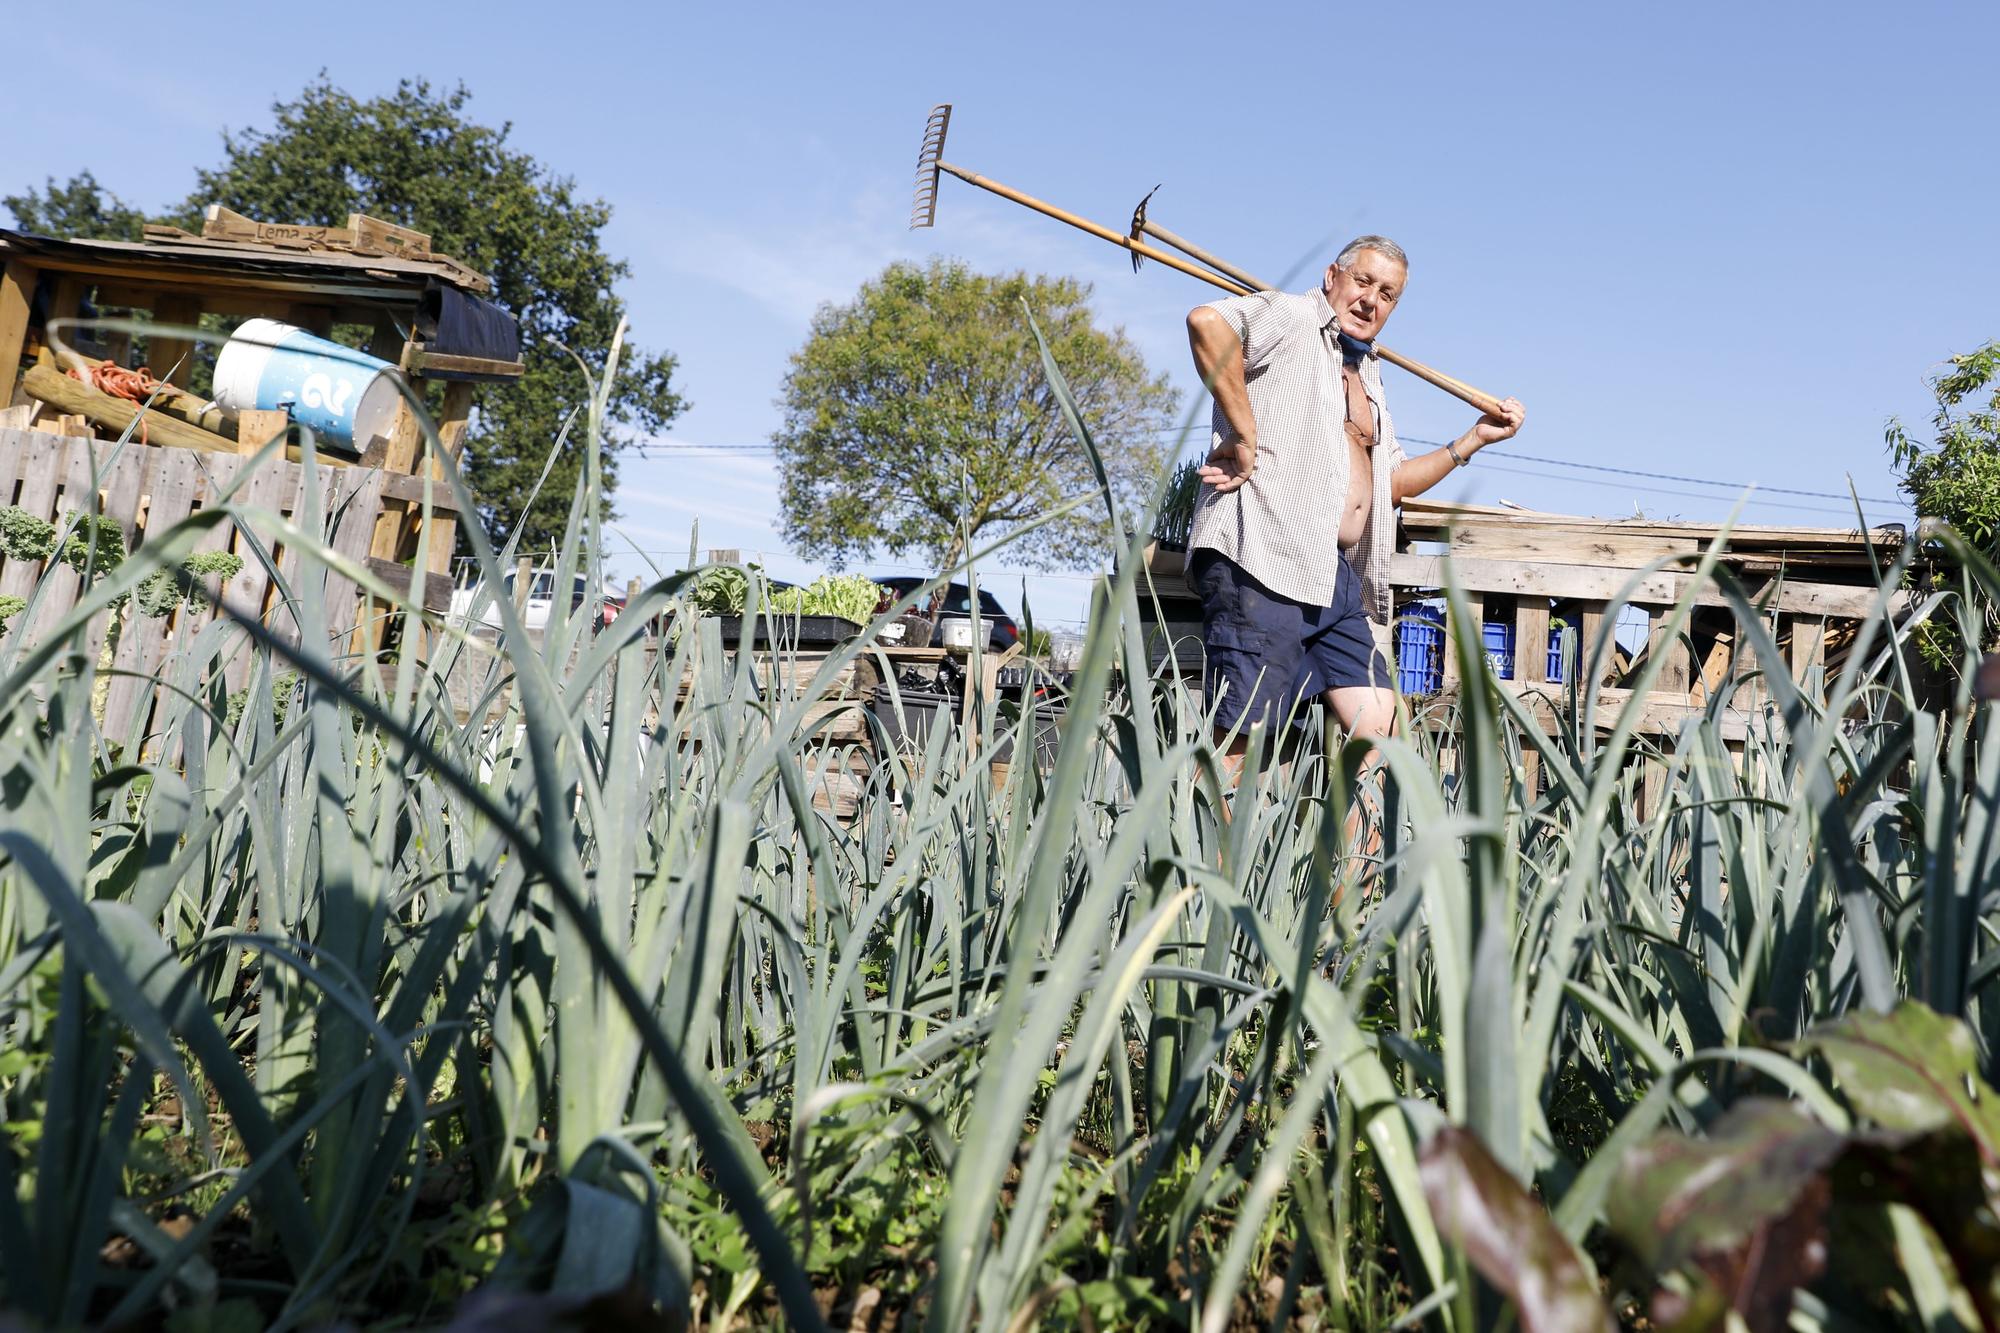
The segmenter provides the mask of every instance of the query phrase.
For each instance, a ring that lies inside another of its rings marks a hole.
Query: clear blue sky
[[[1068,5],[406,6],[378,24],[337,8],[196,4],[173,12],[110,1],[85,24],[17,25],[0,182],[8,191],[87,168],[128,201],[156,208],[185,194],[193,165],[217,161],[221,129],[259,125],[320,70],[357,95],[383,91],[407,74],[471,87],[477,117],[513,123],[513,141],[615,207],[609,244],[634,270],[626,288],[638,342],[675,351],[693,408],[672,432],[678,446],[766,443],[782,373],[818,302],[843,299],[891,259],[946,252],[982,268],[1066,271],[1095,283],[1097,308],[1192,391],[1181,318],[1208,289],[1152,266],[1135,278],[1121,252],[946,179],[935,231],[906,232],[912,170],[925,114],[935,101],[956,103],[948,158],[1116,226],[1156,182],[1155,218],[1257,272],[1283,274],[1359,230],[1394,235],[1412,254],[1411,284],[1384,342],[1529,407],[1517,454],[1738,482],[1894,497],[1881,440],[1886,417],[1927,420],[1926,372],[2000,333],[2000,153],[1990,132],[1991,60],[2000,46],[2000,6],[1978,5]],[[796,578],[812,567],[783,555],[769,455],[679,450],[628,460],[620,500],[631,542],[676,561],[698,514],[703,545],[763,551],[772,572]],[[1504,457],[1492,450],[1434,494],[1573,512],[1720,517],[1731,501],[1701,485],[1638,483],[1697,495],[1642,492],[1607,475]],[[1391,370],[1392,404],[1404,435],[1443,440],[1470,423],[1468,408]],[[1769,495],[1745,510],[1754,522],[1838,523],[1835,502]],[[1080,617],[1085,582],[1060,578],[1031,585],[1043,617]],[[105,33],[136,43],[120,73],[105,74]]]

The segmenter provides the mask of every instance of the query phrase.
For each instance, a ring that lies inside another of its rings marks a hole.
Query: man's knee
[[[1334,688],[1327,692],[1327,701],[1345,731],[1352,737],[1386,738],[1394,734],[1397,720],[1395,691],[1391,689],[1365,686]]]

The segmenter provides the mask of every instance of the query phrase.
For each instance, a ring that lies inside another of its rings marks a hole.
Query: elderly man
[[[1326,270],[1321,288],[1308,294],[1265,292],[1219,300],[1189,312],[1188,327],[1195,364],[1214,396],[1214,448],[1199,473],[1203,484],[1191,528],[1189,577],[1203,601],[1209,690],[1219,730],[1279,721],[1299,698],[1320,692],[1350,735],[1387,736],[1395,724],[1395,693],[1369,621],[1386,627],[1392,611],[1386,571],[1394,540],[1394,506],[1426,491],[1481,448],[1514,436],[1524,420],[1524,407],[1511,397],[1444,448],[1408,459],[1396,441],[1372,344],[1403,295],[1408,263],[1402,248],[1382,236],[1363,236],[1349,243]],[[1240,756],[1246,736],[1239,730],[1230,750]]]

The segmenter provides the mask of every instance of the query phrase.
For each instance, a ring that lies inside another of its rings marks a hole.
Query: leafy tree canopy
[[[43,235],[138,241],[146,218],[144,213],[103,189],[88,169],[73,177],[66,185],[59,185],[50,177],[40,193],[31,188],[25,195],[0,198],[13,214],[20,229]]]
[[[389,95],[361,101],[320,78],[293,101],[276,104],[271,127],[224,134],[221,165],[196,171],[190,196],[161,219],[198,231],[202,209],[212,201],[257,219],[338,226],[355,210],[428,233],[437,249],[493,277],[495,298],[521,320],[526,373],[516,384],[483,386],[463,457],[487,530],[499,541],[522,519],[522,550],[549,549],[561,536],[583,460],[579,445],[566,446],[531,510],[523,510],[566,418],[587,401],[588,387],[569,351],[599,372],[624,306],[613,288],[629,269],[605,251],[602,235],[611,211],[603,200],[579,197],[574,182],[508,145],[510,125],[491,128],[469,119],[467,88],[438,93],[424,80],[405,80]],[[87,170],[67,182],[3,200],[23,228],[56,234],[136,239],[143,215],[103,190]],[[610,409],[611,423],[629,433],[660,431],[687,406],[672,385],[673,356],[626,349]],[[616,482],[616,456],[607,452],[604,475],[607,494]]]
[[[1933,416],[1934,440],[1927,446],[1912,438],[1901,420],[1891,418],[1885,437],[1902,486],[1921,516],[1946,520],[1990,558],[2000,559],[2000,341],[1993,341],[1972,352],[1950,358],[1946,369],[1929,381],[1938,406]],[[1991,606],[1984,608],[1986,647],[1994,647],[2000,617]],[[1947,650],[1935,655],[1954,662],[1957,654]]]
[[[1948,520],[1963,534],[1991,554],[2000,554],[2000,340],[1972,352],[1951,358],[1947,369],[1929,381],[1938,405],[1932,421],[1936,438],[1927,446],[1913,440],[1900,420],[1892,419],[1885,434],[1904,489],[1921,515]]]
[[[806,343],[792,358],[781,401],[785,423],[774,437],[781,468],[781,515],[785,536],[802,551],[841,566],[880,547],[893,554],[919,553],[940,571],[956,563],[967,538],[982,546],[1097,488],[1088,456],[1069,432],[1042,368],[1022,305],[1033,312],[1076,396],[1122,508],[1146,500],[1159,472],[1178,395],[1163,376],[1153,376],[1122,330],[1100,330],[1091,319],[1088,285],[1062,277],[978,274],[956,261],[932,260],[927,266],[894,263],[847,304],[822,306]],[[1037,568],[1084,565],[1102,557],[1106,522],[1101,505],[1086,504],[1059,520],[1025,533],[1008,559]]]

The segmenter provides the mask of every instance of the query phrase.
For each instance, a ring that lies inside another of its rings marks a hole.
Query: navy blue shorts
[[[1309,700],[1327,689],[1360,686],[1393,688],[1392,679],[1377,649],[1361,600],[1359,577],[1343,555],[1332,606],[1317,607],[1275,594],[1225,555],[1203,547],[1191,553],[1190,582],[1202,600],[1207,693],[1219,727],[1233,728],[1247,713],[1253,722],[1281,720],[1297,699]]]

